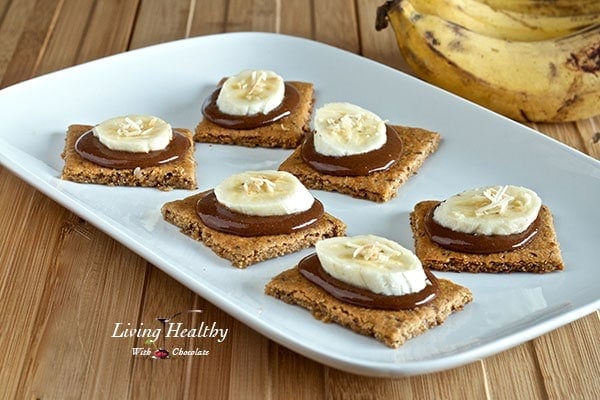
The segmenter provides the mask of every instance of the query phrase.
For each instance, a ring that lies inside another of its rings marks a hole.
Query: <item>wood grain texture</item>
[[[88,22],[94,11],[94,0],[64,0],[54,28],[48,42],[46,53],[40,62],[39,68],[37,69],[36,74],[43,74],[65,68],[81,62],[79,58],[79,54],[88,26]]]
[[[63,0],[46,0],[37,2],[28,14],[23,15],[25,22],[14,52],[5,72],[3,78],[1,86],[4,87],[30,78],[36,71],[45,53],[47,44],[63,4]],[[14,2],[15,6],[20,3]],[[11,31],[6,33],[10,35]]]
[[[557,399],[597,399],[600,385],[600,318],[597,312],[522,345],[465,366],[433,374],[401,379],[378,379],[353,375],[319,364],[274,343],[207,302],[82,219],[74,215],[0,167],[0,228],[3,239],[0,243],[0,307],[5,318],[0,326],[0,348],[9,349],[11,357],[0,370],[0,398],[62,398],[349,399],[392,398],[415,399],[502,399],[506,398]],[[318,40],[365,56],[409,73],[390,31],[376,32],[373,27],[375,10],[385,0],[170,0],[0,0],[0,83],[2,87],[45,73],[119,52],[185,37],[245,30],[279,32]],[[231,332],[223,344],[204,338],[170,338],[169,346],[209,350],[209,356],[175,357],[165,361],[131,355],[132,348],[146,344],[142,338],[111,338],[116,322],[155,326],[158,317],[192,309],[203,312],[177,316],[193,327],[204,321],[214,321]],[[530,125],[535,129],[593,157],[600,158],[600,117],[574,123]]]
[[[357,12],[356,5],[353,0],[330,0],[326,1],[316,1],[313,3],[315,20],[314,39],[355,53],[360,53],[361,48],[358,30]]]
[[[0,5],[1,16],[0,33],[0,48],[4,50],[0,54],[0,76],[4,74],[21,36],[26,27],[28,18],[35,4],[35,0],[25,0],[19,3],[8,1],[3,1]]]
[[[168,1],[160,0],[145,0],[140,5],[136,17],[136,21],[129,45],[129,50],[155,44],[184,38],[188,36],[191,20],[193,1],[187,0],[172,0]]]
[[[588,316],[538,338],[533,341],[547,394],[549,399],[560,399],[573,398],[592,399],[597,398],[600,393],[599,377],[600,367],[600,336],[600,320],[596,311]]]

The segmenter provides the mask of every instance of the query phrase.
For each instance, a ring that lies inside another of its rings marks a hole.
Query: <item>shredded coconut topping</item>
[[[146,124],[140,119],[133,120],[129,117],[125,117],[125,121],[120,123],[117,130],[117,134],[123,136],[138,136],[143,135],[149,132],[156,124],[158,118],[153,118],[149,120]]]
[[[505,212],[509,204],[515,198],[506,193],[508,186],[504,186],[500,187],[488,188],[483,191],[483,196],[490,202],[474,211],[476,216],[481,216],[491,214],[501,214]]]
[[[246,194],[269,193],[273,193],[276,185],[274,181],[263,177],[250,177],[249,180],[243,182],[242,186],[243,190]]]
[[[367,129],[369,125],[367,123],[368,117],[361,114],[345,114],[335,118],[326,118],[324,121],[327,125],[330,132],[343,138],[348,140],[353,132],[359,133],[367,137],[371,136],[373,132]]]
[[[363,245],[360,245],[352,243],[346,243],[346,246],[350,247],[355,249],[352,256],[355,259],[360,257],[367,261],[378,261],[383,262],[388,261],[390,257],[397,256],[403,254],[398,250],[393,248],[385,244],[375,241],[375,242]]]
[[[248,78],[238,81],[234,86],[235,88],[243,90],[243,97],[249,100],[253,100],[262,98],[263,91],[269,86],[269,81],[276,81],[278,77],[268,77],[267,71],[258,71],[254,70]]]

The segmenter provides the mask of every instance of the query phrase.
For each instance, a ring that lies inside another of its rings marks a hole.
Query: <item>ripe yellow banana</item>
[[[475,0],[410,0],[416,11],[422,14],[432,14],[460,25],[470,30],[484,35],[508,40],[527,41],[543,40],[563,36],[569,34],[596,23],[600,23],[600,12],[588,14],[563,16],[552,16],[524,13],[507,10],[496,9],[481,1]]]
[[[382,20],[385,14],[394,29],[400,50],[409,65],[419,77],[514,119],[522,121],[568,121],[587,118],[600,113],[600,24],[593,25],[573,34],[549,40],[525,42],[503,40],[474,32],[435,15],[419,13],[408,0],[387,2],[379,11],[378,30],[388,23]]]
[[[600,1],[596,0],[476,0],[499,10],[504,10],[538,15],[561,16],[566,16],[592,14],[600,12]]]

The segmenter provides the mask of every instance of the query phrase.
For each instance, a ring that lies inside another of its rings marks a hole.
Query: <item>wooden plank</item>
[[[231,331],[232,351],[230,363],[229,400],[243,398],[249,400],[255,399],[260,400],[271,398],[271,384],[270,379],[271,373],[269,355],[269,340],[255,331],[249,328],[235,319]],[[241,351],[236,351],[236,349],[244,349]]]
[[[253,0],[253,5],[251,14],[252,18],[251,21],[251,30],[255,31],[270,32],[278,32],[280,28],[280,16],[281,0]],[[247,0],[243,2],[247,7]],[[230,10],[232,10],[231,3],[230,4]]]
[[[172,355],[169,359],[153,359],[147,356],[132,356],[133,363],[129,396],[133,398],[182,398],[186,387],[186,371],[189,365],[197,357],[191,356],[176,356],[173,349],[194,350],[192,338],[166,337],[167,329],[163,327],[157,318],[170,318],[179,313],[183,313],[168,321],[177,324],[181,322],[183,329],[193,329],[197,327],[194,323],[193,315],[187,311],[194,309],[194,300],[195,296],[191,291],[180,284],[155,267],[149,266],[143,296],[141,314],[136,321],[136,326],[153,329],[161,329],[161,335],[155,346],[146,344],[147,336],[136,340],[134,346],[147,349],[164,348]],[[149,377],[164,377],[153,384],[143,385],[138,383],[146,381]]]
[[[41,74],[63,69],[77,63],[80,50],[82,44],[86,33],[89,27],[88,24],[94,12],[94,6],[95,0],[64,0],[64,3],[58,16],[56,24],[48,43],[46,56],[42,58],[37,72]]]
[[[84,221],[73,216],[61,228],[61,237],[54,238],[56,246],[54,254],[55,259],[44,264],[53,269],[37,303],[41,306],[36,314],[32,343],[27,347],[28,361],[22,373],[16,398],[89,398],[95,396],[106,398],[115,398],[126,391],[129,384],[129,373],[133,338],[111,338],[114,327],[114,321],[135,320],[139,309],[138,304],[143,285],[144,261],[129,251],[123,251],[123,247]],[[124,291],[123,281],[128,283]]]
[[[127,50],[135,19],[139,0],[124,1],[116,0],[102,0],[96,2],[87,24],[87,28],[77,59],[77,63],[81,63],[102,57],[122,52]]]
[[[27,19],[18,41],[16,48],[9,63],[6,67],[0,87],[4,87],[27,79],[33,76],[36,72],[37,68],[44,53],[50,36],[64,0],[39,0],[33,8]]]
[[[278,400],[297,399],[316,400],[325,398],[325,367],[321,364],[311,360],[271,341],[271,350],[270,361],[272,365],[271,371],[272,393],[271,399]]]
[[[8,10],[13,2],[11,1],[13,0],[0,0],[0,25],[4,24],[5,22],[5,18],[7,14]]]
[[[62,229],[61,222],[65,221],[69,213],[2,168],[0,172],[0,187],[11,189],[0,191],[0,231],[3,239],[0,243],[0,307],[4,319],[0,327],[0,346],[4,349],[10,349],[10,362],[6,367],[0,368],[0,398],[15,398],[17,391],[23,387],[21,372],[31,357],[30,348],[33,342],[39,342],[40,321],[36,321],[36,316],[41,304],[42,292],[53,270],[52,266],[57,239],[60,235]],[[31,243],[36,243],[36,251],[31,251]],[[54,219],[47,219],[48,215]]]
[[[314,38],[314,11],[313,2],[310,0],[287,0],[281,2],[280,21],[278,32],[294,36],[309,38]]]
[[[155,267],[148,265],[146,285],[143,296],[141,314],[138,323],[161,329],[161,338],[153,346],[145,343],[148,338],[137,339],[136,347],[154,350],[163,346],[172,356],[164,360],[143,356],[134,357],[131,380],[128,395],[133,398],[182,398],[188,390],[188,379],[187,372],[197,357],[176,355],[177,349],[188,351],[195,349],[193,338],[182,338],[166,337],[166,329],[168,325],[163,326],[156,318],[168,318],[178,313],[182,313],[169,322],[182,323],[185,330],[196,328],[194,315],[186,311],[193,309],[196,295]],[[188,0],[181,0],[170,2],[146,0],[141,3],[129,46],[132,49],[183,38],[187,35],[192,3]],[[164,377],[149,385],[139,384],[147,380],[147,376]]]
[[[600,319],[597,311],[585,317],[551,332],[533,341],[547,393],[549,399],[597,399],[600,392],[600,335]]]
[[[532,342],[528,342],[521,345],[503,352],[491,357],[484,359],[483,363],[489,388],[489,394],[491,399],[510,399],[518,394],[518,398],[529,399],[540,399],[545,397],[545,390],[541,373],[537,364],[536,355]]]
[[[192,1],[188,0],[172,0],[168,1],[160,0],[144,0],[141,3],[131,39],[129,48],[133,49],[174,40],[184,38],[188,35],[188,23],[190,20]]]
[[[12,2],[6,1],[2,2],[0,10],[2,10],[2,18],[0,26],[0,49],[3,49],[0,53],[0,78],[3,76],[17,47],[20,38],[22,33],[26,27],[26,22],[29,16],[32,12],[35,5],[35,0],[25,0]]]
[[[212,34],[225,32],[228,0],[196,0],[193,9],[193,14],[190,23],[189,36],[196,36]]]
[[[276,32],[279,25],[279,1],[275,0],[252,0],[252,2],[245,0],[230,0],[228,4],[226,19],[226,25],[225,29],[227,32],[248,31],[253,31]]]
[[[489,399],[486,389],[485,378],[483,369],[479,363],[473,363],[466,366],[432,374],[397,379],[371,378],[346,373],[333,369],[328,369],[328,375],[327,398],[338,399],[358,398],[363,399],[385,399],[389,398],[410,399],[446,399],[450,400],[475,399]]]
[[[2,228],[19,227],[8,235],[4,231],[0,257],[0,305],[5,319],[0,327],[0,344],[11,351],[11,368],[0,368],[0,398],[51,397],[80,396],[84,387],[92,387],[95,380],[113,381],[115,390],[120,389],[118,377],[112,375],[116,368],[99,370],[94,362],[99,358],[109,358],[108,362],[127,367],[127,363],[121,363],[122,347],[112,342],[109,346],[97,346],[109,330],[108,322],[96,315],[108,315],[110,308],[126,309],[127,304],[135,304],[119,286],[123,279],[111,280],[105,270],[105,259],[112,256],[115,242],[104,236],[105,241],[89,239],[97,234],[91,226],[3,170],[0,176],[0,186],[14,189],[0,192],[0,200],[4,205],[0,217]],[[130,259],[115,259],[113,266],[128,271],[136,270]],[[86,257],[96,261],[83,266],[78,257]],[[36,243],[36,252],[30,251],[31,243]],[[55,373],[57,365],[61,366],[60,374]]]
[[[378,31],[375,30],[376,11],[378,7],[384,3],[382,0],[357,0],[358,17],[360,40],[362,47],[362,54],[367,57],[407,73],[410,73],[410,69],[400,53],[393,30],[390,26],[384,30]]]
[[[358,32],[357,16],[354,1],[350,0],[331,0],[327,1],[314,1],[314,15],[315,39],[322,42],[353,52],[357,53],[361,52],[360,40]]]
[[[197,340],[193,346],[209,351],[209,355],[205,357],[195,357],[187,373],[186,392],[183,398],[200,398],[220,400],[230,399],[230,366],[233,352],[245,352],[245,348],[234,347],[233,335],[236,321],[227,314],[200,297],[196,295],[194,309],[202,309],[203,313],[198,317],[208,323],[217,322],[218,326],[224,329],[228,329],[228,336],[222,343],[212,340]]]

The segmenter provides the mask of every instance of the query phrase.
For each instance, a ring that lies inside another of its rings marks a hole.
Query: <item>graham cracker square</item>
[[[400,135],[402,142],[402,153],[399,160],[388,170],[375,172],[365,176],[336,176],[320,173],[304,162],[301,156],[301,147],[299,147],[280,165],[279,169],[294,174],[308,188],[329,191],[333,191],[349,195],[353,197],[366,199],[378,202],[386,202],[396,196],[398,188],[407,181],[409,177],[416,173],[428,156],[437,150],[440,140],[440,134],[425,129],[399,126],[393,126]]]
[[[512,251],[486,254],[477,254],[463,253],[442,248],[431,240],[425,230],[425,218],[432,208],[436,206],[439,201],[424,201],[417,204],[410,216],[410,222],[415,242],[415,253],[422,263],[424,267],[441,271],[506,273],[519,271],[524,272],[544,273],[564,269],[561,253],[555,231],[551,211],[547,206],[543,205],[540,210],[540,227],[536,236],[525,246]]]
[[[413,309],[396,311],[374,309],[352,305],[339,300],[328,293],[302,276],[297,267],[281,273],[272,279],[265,287],[265,293],[289,304],[300,306],[309,310],[315,318],[324,322],[334,322],[362,335],[371,336],[382,342],[389,347],[396,348],[402,345],[405,341],[423,333],[432,327],[442,324],[450,314],[460,310],[473,299],[472,294],[469,289],[445,279],[438,279],[440,292],[431,302]]]
[[[236,267],[245,268],[258,262],[295,252],[313,245],[318,241],[330,237],[345,235],[346,226],[342,221],[326,213],[314,224],[304,229],[299,230],[290,234],[268,235],[252,237],[244,237],[221,232],[211,228],[202,223],[196,212],[196,202],[208,192],[201,192],[185,198],[164,204],[161,210],[165,220],[180,228],[183,233],[203,243],[219,256],[228,260]]]
[[[240,145],[250,147],[265,147],[294,148],[300,144],[306,132],[310,130],[310,121],[313,105],[313,83],[290,81],[285,82],[292,85],[297,89],[300,96],[298,107],[288,116],[271,124],[252,129],[238,130],[221,127],[206,119],[201,120],[195,130],[194,140],[200,142]]]
[[[196,162],[194,156],[194,143],[192,139],[192,133],[189,129],[175,128],[188,138],[191,145],[187,152],[178,160],[168,163],[151,167],[128,169],[116,169],[100,166],[81,157],[75,150],[75,143],[80,136],[94,127],[90,125],[70,125],[67,131],[64,150],[61,156],[64,160],[64,166],[61,175],[61,179],[82,183],[100,184],[112,186],[130,186],[155,187],[162,190],[183,189],[193,189],[197,188],[196,175]]]

